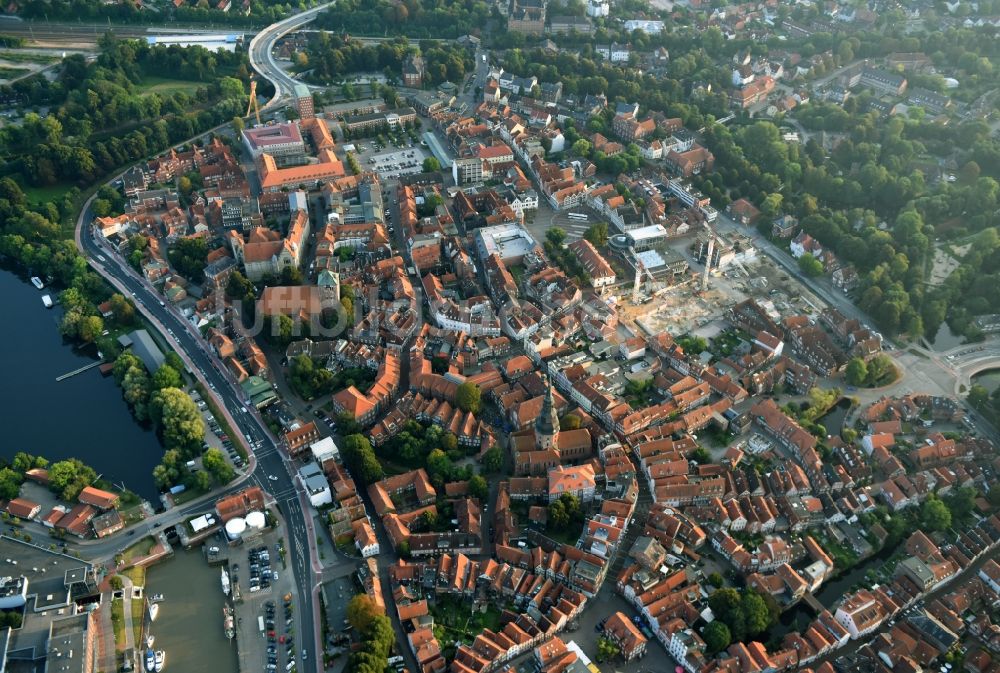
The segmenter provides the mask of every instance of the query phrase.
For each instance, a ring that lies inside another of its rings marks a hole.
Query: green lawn
[[[61,202],[66,194],[72,187],[71,185],[58,184],[53,186],[39,187],[29,186],[21,187],[29,203],[41,203],[52,202],[57,204]]]
[[[442,596],[437,599],[431,607],[431,613],[435,621],[435,628],[441,630],[448,635],[448,639],[458,642],[471,643],[475,636],[487,628],[496,631],[500,629],[500,609],[494,605],[489,605],[484,613],[472,608],[472,604],[464,601],[460,601],[449,597]]]
[[[13,79],[29,73],[31,69],[23,68],[10,67],[4,66],[0,66],[0,79]]]
[[[131,580],[134,586],[139,587],[145,587],[145,581],[146,571],[144,566],[133,566],[125,570],[123,574],[127,575]]]
[[[149,554],[155,544],[155,540],[151,537],[144,537],[135,544],[126,549],[122,555],[126,563],[131,563],[133,559],[144,556]]]
[[[111,619],[113,626],[114,636],[116,649],[121,650],[124,646],[125,641],[124,630],[124,614],[123,603],[121,599],[114,599],[111,604]]]
[[[2,51],[0,54],[0,60],[12,63],[22,63],[51,64],[61,59],[57,56],[34,53],[30,53],[11,51]]]
[[[206,82],[200,82],[188,80],[176,79],[154,76],[145,76],[137,87],[139,93],[144,94],[158,93],[162,96],[169,96],[181,91],[189,95],[194,95],[198,88],[207,86]]]
[[[142,626],[144,621],[145,599],[132,599],[131,615],[132,619],[133,639],[133,643],[139,644],[142,636]]]

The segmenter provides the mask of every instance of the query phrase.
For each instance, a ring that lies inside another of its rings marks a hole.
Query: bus
[[[589,220],[589,216],[584,213],[568,213],[567,216],[570,220],[577,221],[585,222]]]

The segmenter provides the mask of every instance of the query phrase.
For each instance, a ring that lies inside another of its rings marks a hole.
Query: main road
[[[312,517],[291,463],[252,406],[247,407],[245,401],[195,328],[170,306],[164,304],[159,294],[145,279],[134,272],[124,259],[109,246],[91,224],[93,216],[90,197],[77,220],[76,243],[89,259],[89,263],[107,280],[126,295],[131,294],[138,308],[172,346],[215,399],[244,444],[252,454],[250,474],[242,480],[258,484],[272,497],[287,524],[289,562],[295,577],[299,605],[313,608],[298,610],[303,634],[313,634],[313,638],[302,638],[305,659],[300,670],[308,670],[309,662],[322,662],[316,655],[322,652],[318,613],[319,576],[321,569],[317,554],[315,533],[312,529]],[[205,505],[186,506],[181,512],[202,511]]]
[[[293,96],[296,83],[276,62],[273,55],[273,48],[277,40],[309,23],[322,11],[332,6],[335,2],[329,2],[295,15],[266,27],[254,36],[249,44],[248,55],[252,68],[274,86],[275,94],[262,108],[269,109],[278,106]]]

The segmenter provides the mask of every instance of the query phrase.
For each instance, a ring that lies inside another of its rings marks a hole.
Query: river
[[[844,574],[836,576],[823,584],[815,595],[818,602],[829,610],[855,586],[864,582],[866,573],[870,570],[875,570],[882,566],[897,549],[887,547],[874,554],[850,569]],[[812,609],[801,601],[790,609],[782,613],[778,624],[768,631],[768,635],[779,640],[786,634],[794,630],[803,631],[816,616]]]
[[[165,670],[186,672],[209,671],[216,673],[234,672],[238,670],[236,640],[230,641],[224,636],[223,619],[224,595],[221,588],[218,568],[209,567],[200,551],[187,551],[176,547],[175,556],[147,570],[146,593],[162,593],[164,597],[156,620],[150,629],[155,638],[154,648],[164,651],[166,656]]]
[[[972,377],[972,383],[983,386],[991,393],[999,387],[1000,387],[1000,370],[988,370]]]
[[[3,411],[5,436],[0,455],[9,460],[18,450],[43,456],[52,461],[75,457],[92,466],[104,478],[117,484],[124,482],[127,487],[155,504],[158,496],[151,472],[162,456],[162,447],[155,433],[135,422],[112,377],[103,378],[96,368],[60,382],[55,381],[56,377],[94,361],[96,354],[80,352],[63,341],[58,331],[61,308],[46,310],[41,301],[42,294],[57,294],[49,288],[39,291],[8,269],[0,267],[0,291],[6,311],[5,328],[0,331],[0,370],[7,384],[0,386],[0,407]]]

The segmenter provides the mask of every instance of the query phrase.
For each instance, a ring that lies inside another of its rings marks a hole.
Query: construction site
[[[809,300],[802,287],[773,264],[767,257],[759,256],[747,237],[734,234],[721,235],[706,227],[699,235],[673,240],[663,249],[638,251],[632,248],[617,251],[617,259],[627,265],[633,275],[631,285],[620,285],[621,297],[618,307],[620,319],[636,333],[655,334],[665,331],[675,334],[690,333],[707,338],[713,337],[725,327],[721,318],[726,309],[748,298],[773,304],[778,310],[794,308],[809,314],[816,303]]]

